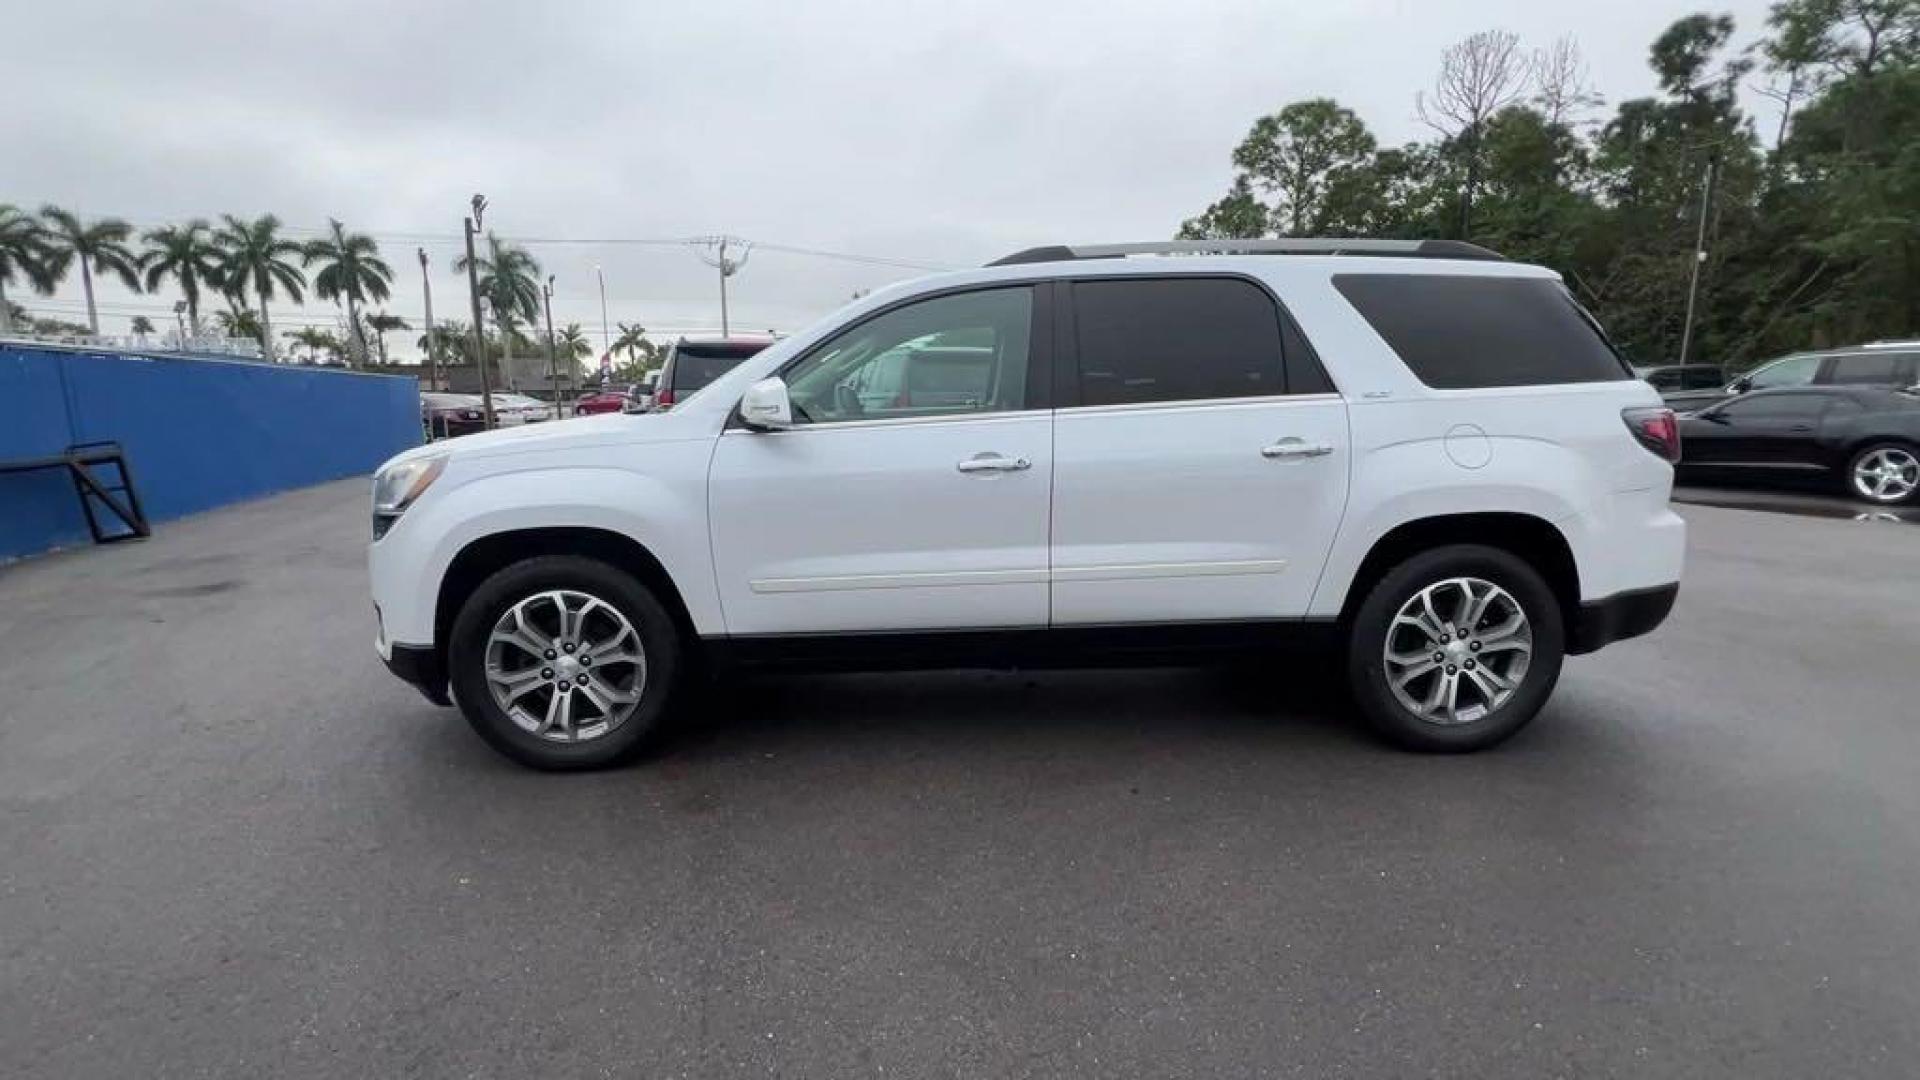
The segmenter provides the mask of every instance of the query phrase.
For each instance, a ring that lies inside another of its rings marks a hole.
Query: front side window
[[[1813,381],[1822,360],[1821,356],[1809,354],[1788,357],[1760,369],[1748,376],[1748,387],[1755,390],[1779,387],[1808,385]]]
[[[1746,397],[1722,406],[1721,414],[1741,422],[1803,418],[1817,416],[1824,408],[1824,398],[1816,393],[1775,393]]]
[[[1259,286],[1233,278],[1195,278],[1177,279],[1112,279],[1076,282],[1072,287],[1078,345],[1079,403],[1088,406],[1237,398],[1285,394],[1280,318],[1274,302]]]
[[[854,326],[822,344],[784,372],[795,421],[802,424],[927,417],[1026,409],[1033,312],[1032,286],[1018,286],[938,297],[900,307]]]

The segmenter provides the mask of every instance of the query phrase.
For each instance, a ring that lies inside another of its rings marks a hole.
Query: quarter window
[[[1114,279],[1075,282],[1072,287],[1076,326],[1080,404],[1088,406],[1238,398],[1286,393],[1279,312],[1271,298],[1255,284],[1234,278]]]
[[[822,344],[784,373],[797,423],[818,423],[954,415],[1028,409],[1028,377],[1033,315],[1033,287],[1021,286],[943,296],[900,307],[859,324]]]
[[[1557,281],[1548,278],[1437,274],[1365,274],[1337,274],[1333,280],[1338,290],[1425,386],[1448,389],[1542,385],[1631,379],[1630,369],[1619,359],[1597,326]]]

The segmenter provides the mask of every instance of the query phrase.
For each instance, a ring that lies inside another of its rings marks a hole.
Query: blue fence
[[[387,457],[421,440],[417,382],[406,378],[192,358],[91,352],[4,343],[0,355],[0,462],[57,455],[74,443],[109,440],[124,446],[148,519],[157,522],[282,490],[369,472]],[[89,540],[72,482],[63,470],[0,475],[0,561]]]

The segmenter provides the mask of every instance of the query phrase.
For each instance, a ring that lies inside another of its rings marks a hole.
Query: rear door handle
[[[1009,458],[993,452],[984,452],[957,463],[957,469],[963,473],[996,472],[1009,472],[1029,469],[1032,463],[1029,459],[1022,457]]]
[[[1279,458],[1308,458],[1328,455],[1333,452],[1333,446],[1326,443],[1309,443],[1296,437],[1288,437],[1260,449],[1262,456],[1272,459]]]

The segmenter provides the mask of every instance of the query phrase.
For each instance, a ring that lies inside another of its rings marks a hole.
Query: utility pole
[[[1677,363],[1683,365],[1688,363],[1692,340],[1698,289],[1703,266],[1707,259],[1706,240],[1717,173],[1717,160],[1718,152],[1716,147],[1709,155],[1706,167],[1700,213],[1693,256],[1682,338]]]
[[[436,340],[433,317],[432,296],[428,271],[428,257],[423,246],[416,249],[422,273],[423,292],[425,304],[425,329],[427,358],[429,370],[429,389],[439,390]]]
[[[560,419],[559,403],[557,354],[551,309],[551,300],[553,295],[555,275],[549,275],[543,289],[547,341],[550,367],[549,378],[549,391],[553,398],[554,418]]]
[[[474,241],[481,224],[486,202],[484,196],[476,193],[471,199],[472,215],[464,219],[464,233],[474,328],[475,354],[479,368],[485,427],[490,430],[494,427],[495,417],[491,394],[490,366],[485,345]]]
[[[723,235],[691,241],[694,243],[717,246],[717,252],[711,255],[702,252],[700,258],[718,269],[720,278],[721,322],[722,337],[728,336],[730,331],[727,290],[727,279],[745,265],[751,250],[751,243]],[[729,245],[739,245],[740,254],[737,259],[729,259],[728,254]]]
[[[608,312],[604,274],[600,265],[596,264],[595,271],[599,281],[599,288],[603,319],[603,353],[610,353],[611,349],[610,340],[610,324],[608,320]]]

